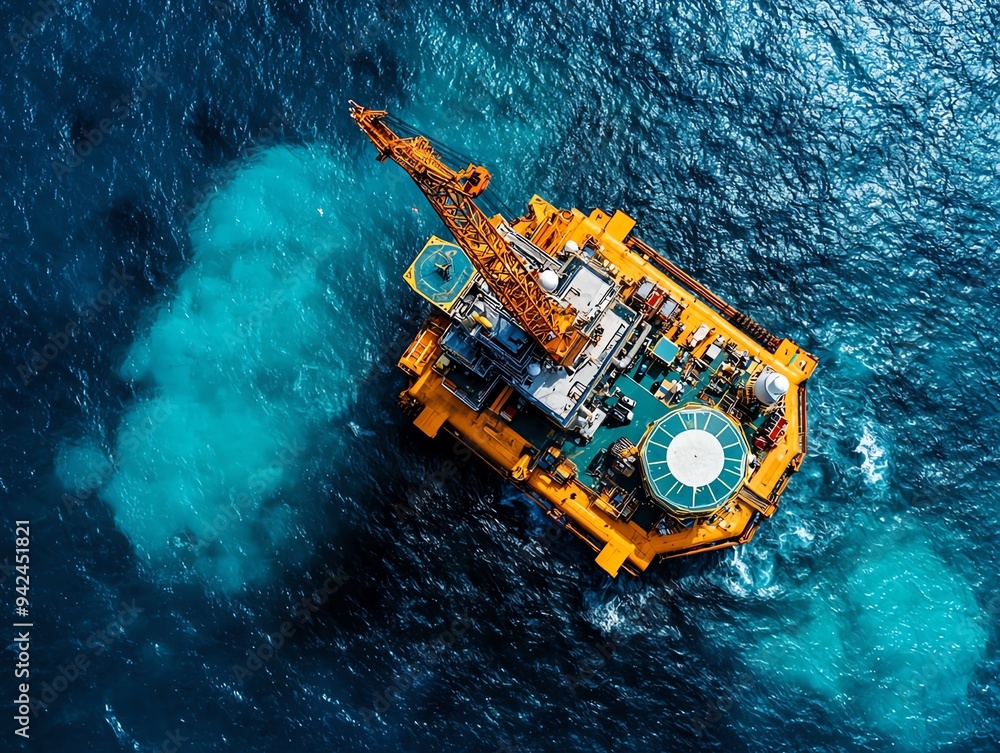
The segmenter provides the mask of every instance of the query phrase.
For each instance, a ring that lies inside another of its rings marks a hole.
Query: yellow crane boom
[[[351,116],[376,147],[379,161],[390,158],[402,167],[415,182],[505,309],[513,315],[520,326],[539,343],[557,363],[570,365],[587,344],[588,338],[575,326],[576,312],[571,306],[562,306],[542,289],[533,273],[529,270],[474,200],[488,186],[491,175],[484,167],[471,164],[458,172],[445,165],[424,136],[401,138],[384,122],[387,112],[363,107],[351,101]]]

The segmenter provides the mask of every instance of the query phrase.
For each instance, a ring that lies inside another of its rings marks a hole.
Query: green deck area
[[[652,395],[650,391],[626,376],[622,376],[615,382],[615,386],[625,396],[635,400],[634,418],[630,424],[619,426],[609,426],[607,422],[598,429],[592,441],[582,447],[569,440],[562,447],[563,453],[572,459],[577,465],[582,475],[597,454],[621,437],[626,437],[638,446],[649,425],[666,415],[669,409]]]
[[[577,465],[580,481],[595,488],[602,484],[588,475],[587,471],[598,456],[619,438],[627,438],[637,446],[652,425],[681,408],[704,408],[708,404],[698,397],[708,386],[713,375],[725,359],[725,353],[721,354],[703,371],[694,385],[685,384],[683,394],[669,406],[653,395],[661,383],[680,381],[684,360],[675,357],[682,351],[660,332],[654,331],[650,337],[651,347],[613,385],[613,389],[635,401],[634,418],[628,425],[616,425],[610,418],[598,429],[590,442],[580,445],[570,433],[560,430],[538,410],[528,405],[524,406],[511,421],[511,427],[539,450],[554,444]],[[660,490],[664,499],[651,510],[646,510],[651,501],[639,507],[647,519],[644,524],[651,526],[667,506],[689,514],[717,506],[713,501],[729,497],[731,490],[722,480],[710,487],[702,487],[704,499],[700,493],[693,498],[680,499],[668,486]],[[738,433],[738,447],[727,453],[727,470],[743,457],[752,434],[764,419],[759,415],[753,423],[742,426],[712,427],[712,433],[726,434],[724,445],[729,445]],[[640,485],[645,468],[642,474],[637,473],[625,486]],[[611,396],[602,401],[609,411],[616,398]],[[736,474],[728,472],[725,482],[742,476],[741,471]],[[724,394],[711,396],[717,405]]]

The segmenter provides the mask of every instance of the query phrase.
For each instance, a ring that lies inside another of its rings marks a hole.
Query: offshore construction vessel
[[[762,519],[772,516],[792,473],[798,470],[806,451],[806,383],[818,360],[789,340],[774,337],[632,234],[635,221],[624,213],[559,209],[535,195],[521,217],[488,216],[475,202],[490,182],[490,172],[477,164],[454,170],[443,162],[444,150],[422,135],[399,136],[406,124],[351,102],[351,115],[376,147],[379,161],[392,159],[411,175],[456,241],[431,237],[404,274],[405,280],[433,309],[398,362],[410,381],[400,405],[428,437],[449,431],[596,551],[596,562],[610,574],[642,572],[653,560],[716,550],[750,541]]]

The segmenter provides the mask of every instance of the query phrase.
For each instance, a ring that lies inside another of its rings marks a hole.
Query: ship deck
[[[448,318],[433,316],[399,363],[412,379],[402,401],[415,409],[416,425],[432,437],[443,425],[598,551],[597,562],[609,573],[644,570],[656,557],[673,557],[745,543],[751,539],[760,521],[775,512],[779,496],[805,453],[804,383],[816,365],[816,359],[787,340],[778,340],[721,301],[639,241],[630,246],[623,241],[633,224],[625,215],[558,210],[536,197],[514,229],[546,254],[555,256],[570,240],[597,250],[592,261],[627,291],[600,315],[627,313],[610,331],[629,330],[610,351],[600,348],[592,380],[584,380],[574,399],[586,391],[590,410],[607,416],[588,441],[572,424],[553,419],[519,379],[495,381],[445,365],[440,373],[434,365],[442,350],[441,333],[462,315],[460,302],[450,311],[435,302]],[[681,501],[671,498],[672,482],[660,472],[664,459],[643,454],[653,441],[647,430],[681,408],[694,407],[727,417],[751,451],[734,450],[733,462],[746,472],[733,493],[706,485],[693,486],[694,495]],[[762,446],[763,428],[775,414],[756,409],[742,397],[765,366],[785,375],[793,387],[784,397],[781,430]],[[653,282],[667,297],[669,305],[657,319],[647,314],[640,319],[623,303],[645,279]],[[472,407],[456,399],[455,376],[468,382],[464,389],[482,391],[483,399]],[[631,422],[616,421],[616,404],[621,396],[634,400]],[[617,365],[602,377],[608,356],[629,362],[620,373]],[[577,304],[583,311],[596,296],[578,296]],[[648,480],[640,462],[659,469]],[[620,439],[637,446],[636,454],[616,444]],[[710,500],[697,499],[698,489],[709,489]]]
[[[510,422],[511,428],[539,450],[554,445],[579,468],[581,481],[594,491],[599,492],[597,481],[585,473],[611,444],[620,438],[625,438],[638,445],[650,426],[675,409],[687,406],[704,406],[709,404],[696,397],[707,389],[722,356],[718,357],[698,378],[694,384],[686,386],[682,398],[672,403],[654,396],[660,384],[681,380],[682,368],[672,364],[673,358],[680,352],[679,347],[655,329],[648,338],[655,344],[647,356],[637,360],[627,372],[614,381],[614,386],[625,396],[635,401],[634,418],[628,425],[620,425],[608,422],[598,428],[591,442],[581,445],[567,432],[560,431],[539,411],[527,403]],[[629,519],[646,530],[650,530],[663,515],[663,509],[651,501],[643,501]],[[748,441],[766,418],[762,414],[742,425],[744,436]],[[714,403],[725,397],[731,389],[716,396]]]

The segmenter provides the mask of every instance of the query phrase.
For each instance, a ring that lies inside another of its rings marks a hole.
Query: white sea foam
[[[874,430],[869,424],[863,427],[863,433],[855,452],[859,453],[864,457],[860,468],[869,484],[876,484],[882,480],[886,468],[885,451],[879,442]]]

